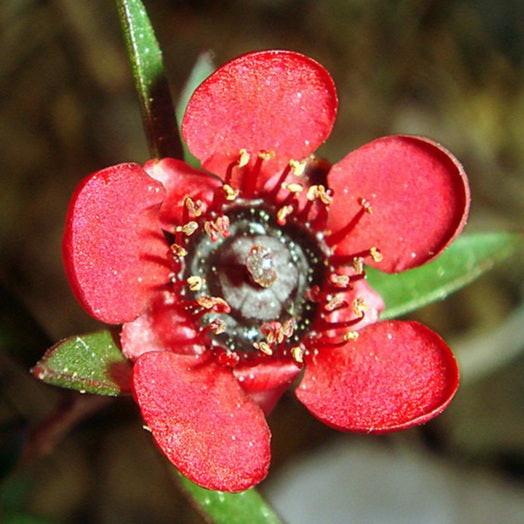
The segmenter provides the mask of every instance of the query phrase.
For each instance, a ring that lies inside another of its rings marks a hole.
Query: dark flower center
[[[202,283],[194,294],[195,299],[206,297],[216,297],[224,300],[231,310],[227,312],[211,310],[200,318],[204,325],[220,322],[222,328],[213,332],[213,339],[231,350],[245,350],[260,349],[270,353],[274,337],[284,336],[286,343],[296,343],[307,330],[316,312],[317,305],[307,298],[309,289],[323,282],[326,274],[326,261],[327,249],[319,238],[315,238],[306,227],[291,222],[283,226],[277,223],[274,210],[267,207],[262,200],[246,200],[238,199],[233,206],[223,211],[229,220],[228,236],[211,237],[203,231],[191,239],[186,259],[185,278],[200,277]]]

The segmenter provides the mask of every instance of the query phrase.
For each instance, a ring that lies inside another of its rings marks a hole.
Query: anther
[[[189,276],[186,281],[188,286],[191,291],[198,291],[202,288],[203,280],[201,277],[197,276]]]
[[[367,309],[367,305],[365,301],[362,297],[358,297],[353,300],[352,307],[352,309],[356,316],[360,318],[364,317],[364,314]]]
[[[227,201],[235,201],[238,196],[240,192],[238,189],[234,189],[228,184],[223,184],[222,188],[225,194],[225,197]]]
[[[259,158],[262,160],[269,160],[275,156],[275,151],[271,150],[262,150],[257,153],[258,158]]]
[[[371,215],[373,212],[370,202],[364,198],[360,198],[357,200],[359,204],[367,213]]]
[[[182,226],[177,226],[176,229],[177,232],[181,232],[185,235],[187,236],[191,236],[198,228],[198,223],[194,221],[189,221],[191,222],[188,222]]]
[[[277,223],[281,226],[284,226],[286,223],[288,215],[289,217],[294,211],[294,207],[290,205],[284,205],[277,211],[276,215],[277,219]]]
[[[240,155],[238,163],[238,167],[244,167],[248,164],[250,159],[250,155],[247,151],[247,150],[243,148],[239,150],[239,155]]]
[[[381,252],[378,248],[374,247],[370,248],[370,255],[374,262],[379,262],[383,260],[383,256]]]
[[[222,238],[227,238],[229,235],[229,227],[230,223],[229,218],[227,215],[216,217],[215,221],[206,221],[204,224],[204,229],[206,233],[209,237],[211,241],[216,242],[221,234]]]
[[[363,257],[354,257],[352,263],[356,273],[359,274],[363,274],[364,270],[364,261]]]
[[[305,350],[303,347],[299,346],[295,346],[290,349],[291,357],[298,363],[303,363],[303,359]]]
[[[324,305],[324,307],[325,311],[330,312],[347,307],[348,305],[347,301],[339,294],[337,295],[336,295]]]
[[[289,161],[289,165],[296,176],[301,176],[304,174],[307,164],[307,160],[298,161],[293,159]]]
[[[267,355],[270,356],[274,353],[273,352],[270,346],[267,342],[261,341],[262,342],[257,342],[253,343],[253,347],[258,350]]]
[[[359,335],[360,334],[356,331],[349,331],[343,335],[343,339],[346,341],[354,341],[358,339]]]
[[[197,200],[196,202],[190,197],[186,197],[184,201],[184,203],[188,211],[192,213],[194,217],[198,217],[201,216],[202,212],[202,207],[203,205],[201,200]]]
[[[186,249],[182,246],[178,244],[174,243],[170,245],[170,250],[172,254],[178,257],[185,257],[188,253]]]
[[[325,205],[329,205],[333,202],[333,198],[330,190],[327,190],[325,186],[321,185],[313,185],[308,188],[306,197],[310,201],[319,200]]]
[[[347,275],[343,275],[335,273],[331,273],[328,278],[330,283],[334,286],[340,288],[347,288],[350,282],[350,277]]]
[[[302,192],[304,188],[301,184],[297,183],[283,183],[282,186],[283,189],[295,194],[298,193]]]
[[[198,305],[208,310],[212,310],[218,313],[230,313],[230,306],[225,300],[220,297],[212,297],[203,295],[197,299]]]

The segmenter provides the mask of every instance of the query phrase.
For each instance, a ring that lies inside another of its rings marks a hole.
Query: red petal
[[[204,214],[213,200],[216,190],[222,186],[222,181],[213,176],[194,169],[184,162],[176,159],[167,158],[160,160],[152,160],[146,163],[144,168],[149,175],[163,184],[167,192],[160,211],[160,216],[164,229],[173,232],[177,225],[181,225],[190,220],[194,220],[194,215],[188,212],[185,203],[186,197],[190,197],[194,202],[201,201],[202,205],[201,210]]]
[[[122,350],[127,357],[135,361],[142,353],[154,351],[170,351],[181,354],[201,354],[205,349],[205,342],[197,331],[190,314],[173,301],[173,294],[168,291],[156,294],[146,311],[133,321],[123,324],[121,336]]]
[[[450,402],[458,386],[458,369],[452,353],[440,337],[424,326],[415,322],[389,321],[369,326],[360,331],[358,339],[341,347],[328,350],[320,350],[317,355],[312,354],[306,357],[306,373],[296,393],[300,401],[319,419],[330,426],[347,431],[381,433],[405,429],[425,422],[442,412]]]
[[[63,243],[63,255],[66,272],[72,288],[77,298],[86,311],[100,321],[115,324],[134,319],[145,306],[151,295],[154,287],[166,282],[169,269],[164,263],[167,247],[158,218],[158,208],[165,194],[163,186],[148,176],[138,164],[121,164],[97,172],[84,179],[76,190],[69,207]]]
[[[387,272],[397,272],[420,265],[439,254],[461,231],[465,223],[469,207],[469,191],[465,172],[457,160],[439,144],[424,138],[409,136],[389,136],[371,142],[351,153],[333,167],[328,177],[329,185],[335,192],[334,202],[331,207],[328,228],[333,231],[341,230],[361,210],[358,199],[363,198],[370,202],[373,214],[366,213],[338,245],[336,253],[349,254],[368,249],[373,246],[378,247],[385,257],[380,263],[370,263]]]
[[[300,159],[312,153],[329,135],[336,115],[337,99],[334,84],[329,74],[320,64],[300,54],[288,51],[262,51],[243,55],[225,64],[199,86],[190,100],[183,121],[182,132],[191,152],[209,169],[208,160],[218,154],[222,170],[237,157],[242,148],[255,155],[261,150],[272,150],[280,157]],[[224,172],[219,172],[216,157],[213,170],[222,176]]]
[[[233,369],[233,372],[243,389],[263,410],[266,415],[270,413],[283,393],[285,392],[300,373],[301,369],[294,361],[286,360],[267,360],[254,365],[240,364]]]
[[[185,356],[167,352],[150,352],[141,356],[135,364],[133,372],[134,392],[146,423],[151,430],[158,446],[179,471],[204,488],[225,491],[242,491],[258,483],[266,476],[270,460],[270,432],[262,412],[245,394],[229,369],[216,365],[214,361],[203,357]]]

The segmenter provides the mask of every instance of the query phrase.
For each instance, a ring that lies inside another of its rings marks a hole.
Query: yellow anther
[[[184,247],[179,245],[175,243],[173,243],[170,247],[171,252],[175,255],[179,257],[183,257],[187,255],[187,251]]]
[[[248,164],[250,159],[250,155],[247,151],[246,149],[242,148],[239,153],[240,157],[238,163],[238,167],[244,167]]]
[[[240,192],[238,189],[234,189],[228,184],[223,184],[222,188],[226,195],[226,200],[230,201],[234,201],[238,196]]]
[[[181,232],[188,236],[192,235],[198,228],[198,223],[194,221],[190,221],[182,226],[177,226],[176,229],[177,232]]]
[[[263,341],[259,342],[255,342],[253,345],[256,349],[269,356],[273,354],[273,352],[269,344]]]
[[[356,331],[352,331],[348,332],[343,335],[343,339],[346,341],[354,341],[358,339],[359,335],[360,334]]]
[[[215,318],[209,325],[210,326],[212,331],[217,335],[225,332],[227,326],[225,322],[223,320]]]
[[[373,212],[370,202],[364,198],[359,198],[358,201],[359,205],[369,214],[372,214]]]
[[[275,155],[275,151],[271,150],[262,150],[258,152],[257,156],[262,160],[268,160],[274,157]]]
[[[353,260],[353,266],[357,274],[362,274],[364,271],[364,259],[361,257],[355,257]]]
[[[290,192],[291,193],[298,193],[302,192],[304,188],[301,184],[297,183],[284,183],[283,185],[282,183],[282,188]]]
[[[343,305],[347,303],[341,295],[335,295],[334,297],[325,304],[324,309],[329,312],[333,311]]]
[[[361,318],[365,315],[364,314],[367,309],[367,305],[365,301],[362,297],[358,297],[353,300],[352,307],[352,309],[356,316]]]
[[[303,363],[304,349],[303,347],[299,346],[295,346],[290,349],[290,351],[292,358],[298,363]]]
[[[285,205],[278,210],[276,215],[277,217],[277,221],[279,225],[285,225],[287,217],[291,215],[294,211],[294,210],[293,206],[289,205]]]
[[[334,273],[329,274],[329,279],[330,283],[337,287],[339,287],[343,288],[347,287],[350,281],[350,277],[347,275],[342,275]]]
[[[381,252],[378,248],[374,247],[373,246],[370,250],[370,255],[374,262],[379,262],[383,260],[383,256]]]
[[[304,173],[307,164],[307,160],[298,161],[296,160],[291,160],[290,159],[289,164],[295,176],[302,176]]]
[[[196,217],[197,217],[201,216],[202,212],[202,205],[203,205],[201,200],[197,200],[196,202],[190,197],[185,197],[187,198],[183,201],[187,209]]]
[[[313,201],[317,199],[321,201],[324,205],[330,205],[333,201],[333,197],[329,194],[327,189],[322,185],[313,185],[308,188],[307,195],[308,201]]]
[[[216,306],[221,306],[225,308],[229,308],[229,306],[225,300],[219,297],[212,297],[203,295],[197,299],[198,306],[199,305],[205,309],[210,309],[218,307]]]
[[[190,290],[193,291],[198,291],[202,288],[203,280],[201,277],[197,276],[189,276],[186,281]]]

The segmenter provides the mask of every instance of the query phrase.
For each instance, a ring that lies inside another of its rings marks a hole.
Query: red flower
[[[135,398],[158,446],[182,473],[206,488],[230,491],[244,490],[265,478],[270,458],[270,432],[264,416],[304,368],[296,396],[320,420],[341,430],[378,433],[404,429],[427,421],[447,407],[458,385],[458,369],[450,351],[438,335],[416,322],[378,322],[382,299],[365,283],[365,263],[392,273],[418,266],[437,256],[463,228],[470,196],[464,171],[451,154],[431,140],[409,136],[387,136],[361,147],[333,165],[311,155],[330,133],[338,105],[332,78],[317,62],[289,51],[265,51],[243,55],[220,68],[197,89],[189,103],[183,122],[183,135],[189,147],[211,176],[174,159],[152,160],[144,166],[123,163],[92,174],[81,183],[70,206],[63,247],[67,276],[80,303],[93,317],[110,324],[123,324],[121,339],[124,354],[134,361],[132,385]]]

